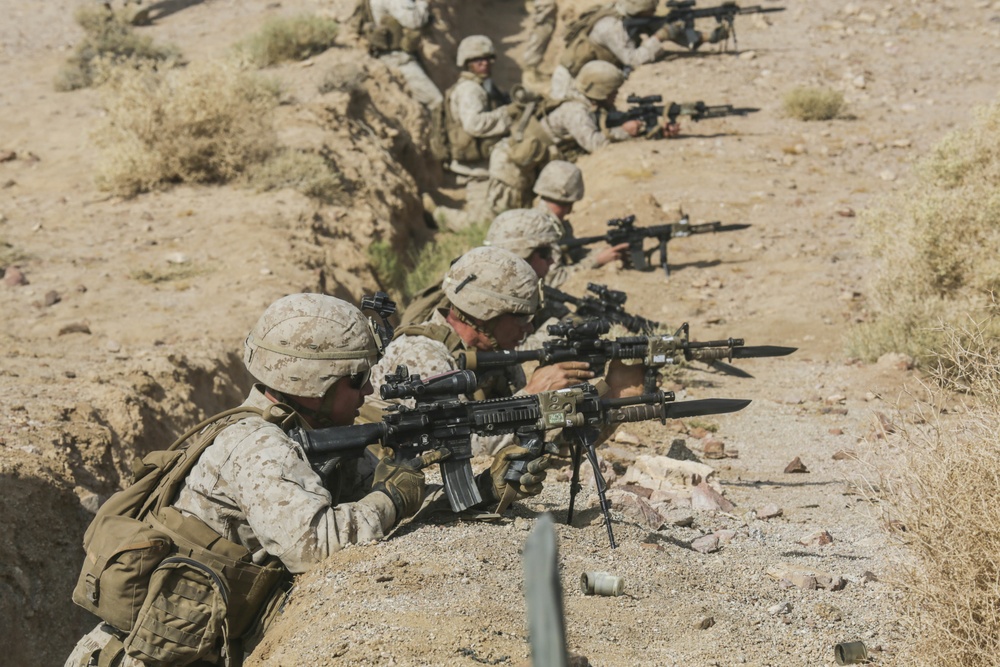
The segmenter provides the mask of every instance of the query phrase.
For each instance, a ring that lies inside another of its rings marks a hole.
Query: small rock
[[[893,171],[889,170],[884,170],[879,173],[879,178],[882,180],[891,182],[897,180],[897,175]]]
[[[797,473],[809,473],[808,469],[797,455],[785,468],[784,471],[786,474]]]
[[[822,620],[834,622],[842,620],[842,614],[841,610],[834,606],[826,603],[821,602],[814,606],[814,614]]]
[[[866,78],[862,75],[858,75],[853,79],[852,83],[856,88],[861,89],[866,88],[867,83]]]
[[[119,352],[121,349],[121,344],[114,340],[108,340],[105,345],[105,348],[108,352],[115,353]]]
[[[725,445],[722,441],[714,440],[706,440],[703,445],[703,449],[704,457],[708,459],[722,459],[727,457],[725,450]]]
[[[710,433],[709,431],[701,427],[696,427],[689,430],[688,434],[691,438],[700,439],[706,438]]]
[[[903,371],[912,369],[914,365],[914,359],[908,355],[900,353],[891,352],[881,355],[876,363],[879,368],[901,370]]]
[[[745,51],[740,54],[739,58],[743,60],[752,60],[756,58],[756,52],[752,50],[748,50],[750,51]]]
[[[870,402],[878,399],[879,397],[878,395],[873,392],[869,392],[871,391],[865,393],[864,399],[866,402]]]
[[[272,270],[268,268],[263,268],[259,271],[261,275],[270,275],[272,274]]]
[[[45,294],[44,301],[44,306],[49,307],[58,303],[61,301],[61,297],[58,292],[51,290]]]
[[[875,573],[865,570],[867,571],[863,572],[860,578],[861,583],[865,584],[879,581],[879,579]]]
[[[614,438],[615,442],[633,445],[640,445],[641,441],[638,437],[623,430],[618,430]]]
[[[638,544],[640,547],[656,551],[665,551],[664,547],[662,545],[655,542],[642,542]]]
[[[811,575],[799,572],[790,572],[778,583],[784,588],[797,588],[801,590],[815,590],[817,586],[816,578]]]
[[[837,461],[848,460],[857,460],[857,455],[855,451],[851,450],[840,450],[833,454],[832,459]]]
[[[694,516],[690,512],[683,509],[672,509],[667,511],[664,515],[666,523],[675,527],[691,527],[694,523]]]
[[[58,334],[60,336],[72,333],[92,334],[88,324],[84,322],[78,322],[76,323],[70,323],[63,326],[59,329]]]
[[[842,577],[838,575],[833,575],[825,573],[817,573],[816,576],[817,585],[821,588],[831,591],[841,591],[846,585],[846,580]]]
[[[715,625],[715,619],[710,616],[703,616],[698,618],[693,625],[694,629],[701,630],[705,630],[710,628]]]
[[[627,484],[619,487],[618,488],[623,491],[634,494],[648,500],[651,496],[654,490],[634,484]]]
[[[180,265],[188,263],[189,259],[184,253],[178,252],[167,255],[165,259],[167,263]]]
[[[895,147],[900,148],[907,148],[912,145],[912,141],[909,139],[900,139],[892,141],[892,145]]]
[[[779,517],[783,515],[783,510],[775,504],[768,504],[756,510],[756,514],[758,519],[766,520]]]
[[[615,509],[623,514],[628,518],[653,531],[659,530],[664,525],[664,517],[645,499],[634,494],[615,489],[608,492],[607,497],[612,503]]]
[[[715,534],[710,534],[698,538],[693,541],[690,546],[692,550],[705,554],[714,552],[719,550],[719,539]]]
[[[825,403],[829,405],[835,405],[845,403],[846,399],[845,395],[835,394],[830,396],[825,399]]]
[[[838,208],[836,212],[838,216],[843,217],[852,218],[856,216],[856,212],[852,207],[844,207]]]
[[[101,504],[101,499],[97,494],[83,487],[74,487],[74,492],[77,496],[82,507],[91,514],[96,514]]]
[[[838,436],[843,435],[844,431],[842,429],[838,428],[832,428],[828,430],[828,434]]]
[[[10,287],[22,286],[29,284],[29,282],[22,270],[19,267],[13,266],[7,268],[4,274],[4,284]]]
[[[797,543],[806,546],[823,546],[831,544],[834,541],[830,533],[824,530],[821,530],[806,536]]]
[[[691,489],[691,507],[695,510],[731,512],[736,506],[725,498],[718,492],[706,483],[703,482]]]
[[[6,189],[9,188],[13,187],[18,184],[17,183],[14,179],[9,179],[2,183],[2,188]]]
[[[718,538],[720,546],[723,546],[730,543],[737,535],[736,531],[728,529],[715,531],[714,535]]]
[[[12,150],[0,150],[0,163],[5,162],[14,161],[17,157],[17,153]]]
[[[784,602],[773,605],[767,609],[768,613],[773,616],[789,614],[792,611],[793,607],[790,602]]]

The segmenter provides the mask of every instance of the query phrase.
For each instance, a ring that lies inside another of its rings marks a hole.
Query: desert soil
[[[671,275],[605,269],[581,277],[568,291],[594,280],[628,292],[631,310],[674,326],[690,321],[694,339],[744,337],[748,343],[797,346],[790,358],[744,362],[754,380],[692,367],[677,387],[679,398],[746,397],[754,402],[741,413],[705,419],[736,458],[708,461],[735,509],[727,513],[691,512],[692,525],[653,530],[625,514],[614,512],[618,550],[609,550],[593,491],[585,491],[573,527],[565,524],[569,484],[557,474],[539,498],[522,503],[500,524],[450,522],[440,516],[404,527],[388,541],[343,550],[300,579],[293,600],[248,665],[356,664],[413,665],[520,664],[529,654],[519,551],[539,512],[552,512],[557,521],[569,647],[599,665],[812,665],[833,663],[833,643],[862,639],[880,664],[903,664],[910,636],[898,617],[899,595],[885,579],[905,554],[881,529],[877,510],[856,493],[864,468],[832,456],[874,433],[879,413],[892,421],[897,400],[916,375],[895,363],[862,364],[845,353],[844,333],[865,311],[865,275],[874,269],[859,242],[858,213],[907,182],[914,163],[951,129],[969,124],[975,106],[994,101],[1000,53],[1000,3],[975,1],[819,2],[787,0],[784,13],[738,19],[740,53],[676,54],[634,72],[623,92],[760,109],[747,117],[685,123],[679,140],[623,143],[581,160],[588,195],[571,217],[580,235],[600,233],[606,219],[634,212],[640,224],[671,222],[680,206],[694,221],[750,222],[746,231],[681,239],[671,243]],[[376,285],[363,251],[373,238],[387,238],[401,248],[428,234],[419,212],[418,186],[435,178],[420,152],[419,113],[394,78],[349,44],[302,63],[273,69],[287,91],[277,121],[282,142],[299,147],[329,146],[353,185],[350,205],[322,207],[291,191],[260,193],[241,187],[178,187],[122,201],[96,189],[93,176],[100,154],[91,135],[103,120],[101,91],[54,92],[52,81],[81,34],[72,19],[73,2],[0,2],[7,20],[0,24],[0,150],[17,153],[0,167],[0,267],[20,266],[29,284],[0,287],[0,533],[1,665],[58,665],[93,618],[74,608],[69,598],[82,556],[79,540],[96,505],[121,485],[133,455],[160,447],[203,416],[236,403],[248,384],[239,359],[242,338],[265,305],[287,292],[321,290],[355,300]],[[346,16],[350,2],[194,0],[155,2],[159,17],[142,33],[177,44],[190,61],[221,57],[269,17],[304,11]],[[521,2],[441,2],[434,76],[447,86],[456,36],[486,31],[501,47],[496,79],[510,85],[525,26]],[[688,425],[629,427],[640,445],[613,443],[602,454],[619,473],[641,454],[665,454],[677,438],[699,456],[705,441]],[[782,96],[799,84],[842,90],[848,115],[830,122],[802,122],[782,116]],[[766,572],[784,563],[842,576],[848,584],[840,591],[785,589]],[[598,569],[625,577],[625,596],[588,598],[578,591],[579,574]],[[315,92],[327,71],[358,73],[366,95]],[[724,528],[736,533],[718,552],[703,554],[689,548],[695,538]],[[762,521],[753,511],[771,503],[784,510],[781,517]],[[834,538],[824,547],[798,543],[819,530]],[[810,472],[786,475],[785,466],[798,455]],[[563,19],[590,3],[562,0]]]

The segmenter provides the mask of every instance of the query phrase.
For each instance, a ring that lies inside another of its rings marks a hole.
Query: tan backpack
[[[274,424],[286,417],[277,410],[261,410],[244,406],[221,413],[192,428],[166,450],[156,451],[133,463],[133,483],[103,504],[84,535],[85,558],[72,600],[126,635],[118,647],[109,646],[104,652],[122,651],[148,665],[185,665],[206,657],[223,658],[228,665],[233,642],[247,633],[287,572],[276,559],[262,567],[251,562],[249,550],[223,538],[196,517],[186,516],[168,506],[202,453],[226,427],[255,414]]]

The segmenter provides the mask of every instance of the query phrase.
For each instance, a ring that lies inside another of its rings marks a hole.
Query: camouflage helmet
[[[625,80],[625,75],[619,68],[608,62],[600,60],[594,60],[587,63],[582,67],[575,80],[576,88],[588,98],[597,101],[605,100],[622,86]]]
[[[574,203],[581,200],[585,192],[582,171],[573,163],[560,160],[555,160],[550,162],[543,168],[535,182],[533,192],[542,198],[560,203]]]
[[[511,209],[496,216],[489,229],[482,245],[505,249],[526,260],[536,248],[554,244],[563,236],[563,225],[548,212],[537,209]]]
[[[465,38],[460,42],[457,50],[456,63],[460,68],[464,68],[468,61],[481,58],[495,58],[495,51],[493,43],[491,39],[483,35],[473,35]]]
[[[244,346],[244,362],[251,375],[268,387],[293,396],[322,398],[334,383],[342,377],[368,370],[378,359],[378,347],[368,319],[354,306],[340,299],[320,294],[299,293],[280,298],[265,310],[247,337]]]
[[[654,12],[657,6],[657,0],[619,0],[618,5],[619,11],[627,16],[634,16],[640,14]]]
[[[533,314],[537,311],[540,301],[538,276],[528,263],[509,251],[501,248],[485,246],[471,250],[454,262],[444,277],[443,284],[444,293],[451,304],[461,312],[481,320],[489,320],[503,314]]]

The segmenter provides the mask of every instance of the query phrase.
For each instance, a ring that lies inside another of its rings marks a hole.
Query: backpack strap
[[[465,343],[457,333],[450,326],[426,322],[425,323],[408,325],[397,328],[394,333],[393,340],[405,335],[412,336],[423,336],[442,343],[448,348],[449,353],[453,355],[465,348]]]

